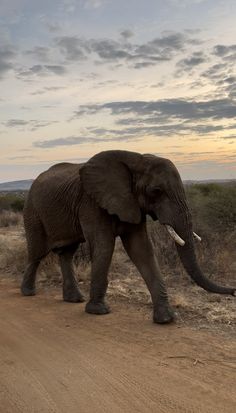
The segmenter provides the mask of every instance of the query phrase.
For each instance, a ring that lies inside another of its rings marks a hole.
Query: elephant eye
[[[149,187],[147,192],[149,196],[153,197],[151,198],[156,197],[158,197],[162,195],[163,194],[163,190],[159,187],[151,187],[151,188]]]
[[[158,188],[154,188],[153,193],[156,195],[154,196],[159,196],[163,194],[163,190],[162,192],[161,188],[156,187]]]

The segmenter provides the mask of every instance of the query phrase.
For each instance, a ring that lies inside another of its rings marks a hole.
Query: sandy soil
[[[63,303],[60,289],[41,290],[36,297],[21,297],[15,281],[0,279],[0,411],[5,413],[28,412],[92,413],[173,412],[177,413],[202,412],[236,412],[235,380],[236,376],[236,343],[232,335],[218,334],[208,331],[195,330],[179,325],[160,326],[152,324],[150,312],[117,300],[113,306],[113,312],[105,316],[93,316],[85,313],[83,304]]]

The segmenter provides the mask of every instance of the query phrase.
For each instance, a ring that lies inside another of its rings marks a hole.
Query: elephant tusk
[[[202,241],[202,239],[199,235],[194,232],[193,231],[193,235],[196,240],[200,242]]]
[[[172,238],[173,238],[175,242],[182,246],[186,245],[185,244],[185,241],[180,237],[170,225],[165,225],[168,232]]]

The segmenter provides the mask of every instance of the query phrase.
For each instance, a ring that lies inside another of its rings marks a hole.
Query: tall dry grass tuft
[[[8,228],[0,233],[0,276],[15,276],[19,282],[22,277],[27,264],[27,250],[25,236],[23,227],[18,225],[19,226]],[[37,275],[37,280],[40,285],[59,285],[62,281],[62,277],[58,257],[56,254],[50,253],[41,261]],[[90,266],[89,261],[89,250],[84,246],[78,250],[75,256],[73,265],[74,265],[75,274],[78,276],[78,280],[82,280],[85,281],[89,279]]]
[[[0,235],[0,271],[2,275],[11,274],[22,274],[25,268],[27,259],[26,244],[25,239],[23,233],[18,231],[14,231],[13,233],[9,232]]]
[[[22,215],[20,212],[16,212],[9,210],[4,210],[0,212],[0,227],[4,227],[17,226],[22,224],[23,220]]]

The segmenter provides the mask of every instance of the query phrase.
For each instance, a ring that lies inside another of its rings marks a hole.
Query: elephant
[[[108,273],[116,238],[119,236],[128,255],[142,276],[150,293],[153,305],[153,321],[160,324],[172,322],[176,317],[169,302],[166,287],[160,271],[155,253],[147,232],[147,215],[165,225],[168,231],[175,241],[179,257],[187,273],[198,285],[209,292],[235,295],[236,288],[220,286],[204,276],[197,262],[194,246],[194,238],[200,238],[193,230],[192,218],[187,202],[184,187],[177,168],[170,160],[153,155],[120,150],[109,150],[98,153],[83,164],[62,163],[56,164],[41,174],[33,183],[24,207],[24,221],[28,251],[28,261],[21,286],[21,291],[24,296],[31,296],[35,294],[36,271],[42,258],[52,251],[58,254],[63,277],[63,300],[70,302],[83,302],[84,298],[80,291],[73,271],[72,258],[80,243],[87,242],[91,252],[91,272],[90,297],[85,307],[85,312],[93,314],[106,314],[111,311],[105,299],[108,282]]]

